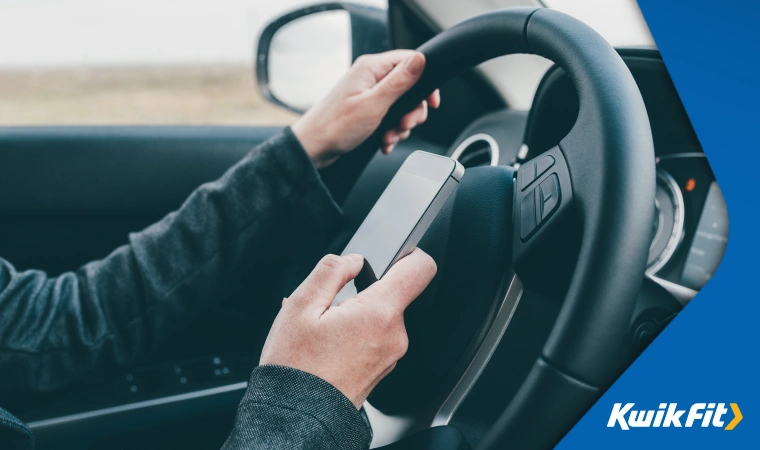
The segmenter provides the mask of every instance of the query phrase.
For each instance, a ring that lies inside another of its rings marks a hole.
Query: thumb
[[[408,305],[420,295],[432,280],[437,270],[436,262],[429,255],[417,247],[414,251],[394,264],[382,278],[357,295],[359,297],[378,300],[378,303],[386,307],[390,307],[398,311],[404,311]]]
[[[352,254],[344,256],[327,255],[320,261],[312,272],[283,304],[299,309],[313,308],[320,314],[328,308],[339,291],[350,281],[355,278],[363,266],[364,258],[358,255]]]
[[[377,102],[387,109],[402,95],[410,89],[418,80],[422,74],[426,63],[424,54],[419,52],[415,52],[395,66],[393,70],[384,77],[372,90]]]

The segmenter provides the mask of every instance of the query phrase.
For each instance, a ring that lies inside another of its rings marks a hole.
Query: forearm
[[[323,450],[366,450],[371,442],[369,428],[352,402],[333,386],[318,377],[290,368],[278,366],[259,366],[253,371],[248,389],[238,409],[235,425],[222,450],[264,449]]]
[[[341,214],[323,187],[315,170],[293,135],[287,131],[255,149],[221,178],[194,191],[181,208],[141,232],[129,235],[129,244],[121,247],[104,259],[87,264],[77,271],[50,278],[40,271],[16,272],[11,265],[0,260],[0,355],[0,390],[22,388],[45,390],[64,384],[81,375],[107,366],[127,364],[151,348],[166,335],[210,305],[245,253],[256,252],[257,243],[304,238],[310,233],[319,234],[337,223]],[[297,236],[285,236],[279,231],[284,222],[292,222],[289,229]]]

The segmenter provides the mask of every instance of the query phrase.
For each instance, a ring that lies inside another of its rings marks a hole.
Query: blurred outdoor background
[[[278,125],[293,123],[297,115],[267,103],[259,96],[254,79],[254,54],[259,32],[273,19],[291,9],[316,2],[310,0],[0,0],[0,125],[177,124]],[[363,3],[386,7],[388,0],[358,0]]]
[[[0,126],[23,125],[186,124],[255,125],[281,125],[293,123],[298,116],[260,98],[254,79],[254,54],[260,32],[270,21],[284,13],[320,0],[0,0]],[[326,21],[324,13],[291,23],[276,34],[270,46],[278,58],[270,58],[271,89],[280,100],[305,110],[331,87],[350,65],[350,27],[346,12],[337,12]],[[591,25],[615,46],[654,44],[635,0],[542,0],[542,4],[572,15]],[[517,55],[494,59],[481,66],[514,107],[529,108],[535,88],[550,63],[536,56]],[[469,0],[416,0],[426,5],[436,21],[446,28],[478,12],[520,4],[538,4],[527,0],[481,0],[475,9]],[[355,2],[386,8],[388,0],[351,0]]]

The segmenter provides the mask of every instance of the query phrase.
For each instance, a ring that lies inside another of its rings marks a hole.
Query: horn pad
[[[513,187],[514,170],[508,166],[468,168],[455,192],[431,225],[418,246],[432,256],[439,267],[436,276],[424,293],[410,305],[405,314],[405,322],[409,337],[409,351],[398,363],[394,371],[377,386],[370,397],[373,406],[387,413],[412,412],[426,406],[452,388],[476,351],[496,313],[503,287],[502,280],[511,270]]]

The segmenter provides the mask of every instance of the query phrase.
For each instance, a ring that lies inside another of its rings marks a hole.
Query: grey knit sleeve
[[[235,425],[223,448],[227,450],[257,449],[362,450],[369,448],[371,437],[369,428],[356,408],[343,394],[330,384],[318,377],[295,369],[279,366],[266,365],[258,367],[253,371],[246,394],[239,405]]]

